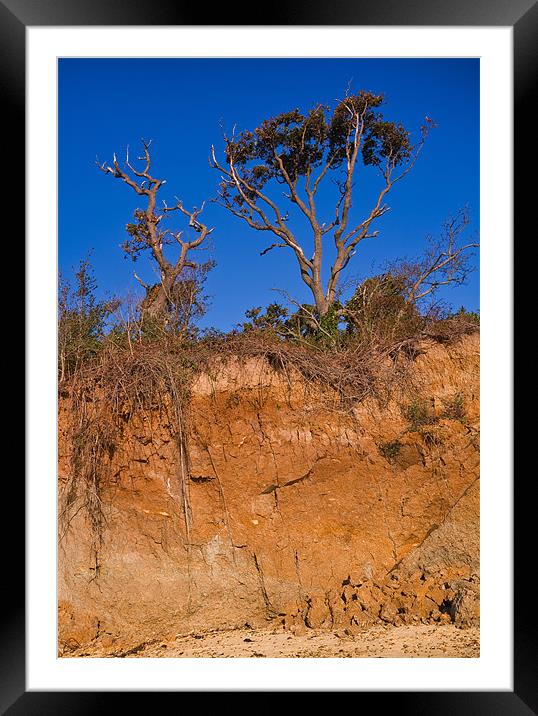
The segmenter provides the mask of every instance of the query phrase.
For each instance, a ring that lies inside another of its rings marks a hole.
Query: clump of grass
[[[415,399],[406,407],[404,412],[406,418],[409,422],[412,430],[417,430],[422,426],[429,425],[436,422],[436,417],[430,402],[425,400]]]
[[[426,426],[420,428],[419,431],[423,439],[427,446],[432,447],[437,447],[441,446],[444,442],[444,438],[439,431],[440,430]]]
[[[447,419],[460,421],[464,421],[466,417],[465,400],[463,393],[457,392],[450,399],[443,401],[444,407],[442,417]]]
[[[397,440],[385,442],[378,446],[379,453],[389,462],[392,463],[399,454],[402,447],[402,443],[397,439]]]

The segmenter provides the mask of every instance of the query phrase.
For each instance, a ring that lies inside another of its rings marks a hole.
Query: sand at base
[[[161,658],[316,658],[365,658],[475,658],[479,657],[479,628],[460,629],[452,625],[414,625],[401,627],[381,626],[368,629],[358,634],[352,635],[341,630],[335,631],[308,630],[304,633],[295,634],[282,629],[240,629],[228,631],[190,633],[172,638],[139,644],[129,649],[80,649],[68,656],[75,657],[84,656],[118,658],[152,657]]]

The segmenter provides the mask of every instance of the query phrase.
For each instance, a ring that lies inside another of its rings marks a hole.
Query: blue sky
[[[92,260],[101,296],[141,290],[133,275],[133,270],[150,283],[157,280],[149,261],[124,259],[120,245],[126,237],[125,224],[130,221],[138,199],[126,185],[99,171],[94,160],[110,161],[115,150],[120,158],[128,144],[134,154],[141,138],[152,139],[153,173],[167,180],[162,197],[170,203],[177,194],[187,207],[197,206],[215,196],[219,175],[207,164],[210,146],[222,149],[221,128],[254,129],[264,118],[298,107],[304,111],[320,103],[334,105],[350,83],[353,91],[363,89],[385,94],[385,118],[399,121],[415,132],[427,114],[438,123],[414,169],[387,197],[391,210],[378,221],[379,237],[362,243],[347,271],[347,277],[366,277],[388,260],[419,253],[428,234],[437,234],[445,218],[467,204],[471,214],[470,238],[479,231],[479,59],[97,59],[60,59],[59,64],[59,269],[66,276],[92,248]],[[283,300],[273,289],[282,289],[299,301],[311,301],[311,296],[300,279],[291,250],[274,250],[262,257],[259,252],[271,243],[265,232],[257,232],[216,205],[209,203],[203,215],[209,225],[214,226],[212,256],[217,264],[206,283],[212,304],[202,324],[226,330],[242,320],[246,309]],[[479,274],[475,271],[466,286],[447,291],[441,296],[452,304],[474,310],[479,307]],[[358,219],[366,210],[379,181],[373,169],[367,167],[358,178],[353,208]],[[320,201],[318,215],[335,213],[330,181]],[[307,228],[297,225],[298,237]]]

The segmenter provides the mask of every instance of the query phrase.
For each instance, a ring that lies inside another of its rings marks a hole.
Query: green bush
[[[288,316],[288,309],[277,303],[272,303],[265,309],[265,313],[262,312],[262,307],[255,307],[245,312],[245,316],[249,322],[244,322],[241,327],[244,331],[248,331],[256,329],[261,330],[281,333],[285,324],[285,320]]]
[[[59,285],[58,338],[59,377],[60,382],[72,374],[86,362],[95,357],[102,347],[102,340],[105,334],[109,317],[117,308],[120,303],[116,300],[96,300],[95,293],[97,286],[89,259],[89,257],[80,262],[78,270],[75,274],[75,282],[74,286],[60,276]]]
[[[449,313],[446,319],[464,321],[468,323],[476,325],[480,325],[480,315],[478,311],[468,311],[462,306],[458,311]]]
[[[333,304],[325,316],[319,316],[314,305],[306,304],[298,305],[298,310],[290,314],[287,308],[277,303],[273,303],[264,308],[255,306],[244,314],[249,321],[239,325],[243,332],[260,331],[277,336],[281,339],[324,348],[335,348],[340,342],[341,334],[339,327],[341,320],[339,313],[341,307],[340,303]]]

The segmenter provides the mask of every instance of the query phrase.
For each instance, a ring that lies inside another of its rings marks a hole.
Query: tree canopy
[[[391,188],[412,169],[435,122],[426,116],[415,141],[402,123],[386,120],[380,109],[384,100],[383,95],[362,90],[355,94],[347,94],[332,108],[319,104],[306,113],[296,109],[268,118],[253,130],[246,130],[224,137],[224,161],[219,161],[215,147],[211,147],[211,165],[221,173],[217,202],[256,230],[273,234],[278,240],[262,250],[262,255],[275,248],[291,248],[298,263],[301,277],[312,293],[318,314],[324,316],[335,302],[341,274],[355,253],[358,243],[379,233],[372,225],[390,208],[384,201]],[[382,178],[381,187],[369,212],[358,220],[351,213],[355,189],[354,178],[361,164],[365,167],[373,167]],[[317,196],[318,190],[330,173],[336,184],[339,192],[331,216],[320,217]],[[290,227],[288,202],[297,207],[308,221],[313,253]],[[322,276],[324,242],[332,239],[336,250],[328,281],[324,284]],[[271,184],[281,185],[284,190],[282,198],[275,199],[269,188]]]

